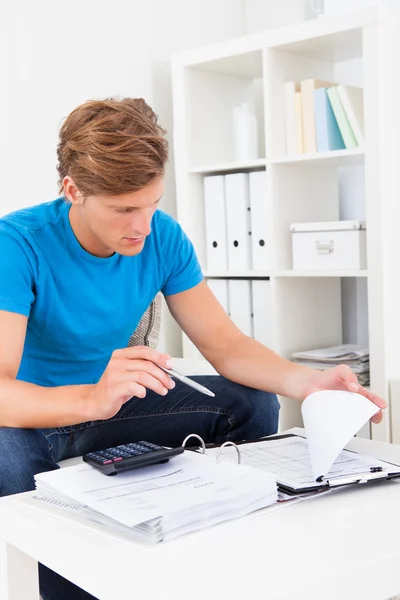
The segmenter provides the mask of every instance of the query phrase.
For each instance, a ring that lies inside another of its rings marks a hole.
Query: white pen
[[[202,393],[209,396],[215,397],[214,393],[205,387],[186,376],[178,372],[173,369],[169,369],[161,366],[157,364],[160,368],[174,378]]]

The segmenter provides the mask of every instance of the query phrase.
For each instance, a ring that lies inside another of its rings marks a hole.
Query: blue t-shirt
[[[175,220],[158,209],[153,216],[151,234],[146,238],[143,250],[137,256],[123,256],[116,253],[108,258],[95,257],[84,250],[75,236],[69,221],[69,204],[61,198],[54,201],[15,212],[0,219],[0,309],[28,316],[26,339],[18,379],[44,386],[55,386],[98,382],[114,350],[126,347],[144,312],[160,290],[166,296],[184,291],[197,285],[203,278],[192,244]]]

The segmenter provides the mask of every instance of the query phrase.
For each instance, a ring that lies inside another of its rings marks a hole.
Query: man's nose
[[[151,218],[145,214],[141,216],[137,215],[132,219],[131,224],[131,230],[141,236],[148,236],[151,231]]]

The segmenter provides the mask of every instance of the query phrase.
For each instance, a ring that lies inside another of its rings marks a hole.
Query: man
[[[157,208],[163,193],[163,175],[168,156],[167,142],[152,110],[142,99],[91,101],[73,110],[61,128],[58,150],[58,170],[63,198],[11,214],[0,221],[0,496],[34,489],[34,474],[57,468],[57,461],[101,448],[142,439],[166,445],[179,445],[187,434],[197,432],[206,442],[257,438],[277,431],[279,407],[275,393],[303,400],[311,392],[324,389],[352,390],[366,395],[383,409],[385,402],[359,386],[355,375],[344,365],[322,373],[287,361],[237,329],[206,286],[192,245],[176,222]],[[143,313],[160,290],[164,294],[173,317],[221,376],[195,378],[217,394],[212,399],[174,382],[158,365],[168,367],[169,356],[146,347],[126,347]],[[87,599],[91,596],[42,566],[40,570],[41,591],[45,600]],[[380,421],[381,412],[373,420]]]

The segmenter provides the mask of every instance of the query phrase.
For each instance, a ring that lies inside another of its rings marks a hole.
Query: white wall
[[[244,0],[245,8],[245,31],[249,33],[287,26],[288,25],[315,18],[323,11],[325,0]]]
[[[14,0],[0,4],[0,76],[2,83],[0,98],[0,163],[1,185],[0,214],[22,207],[54,199],[57,195],[56,153],[57,133],[62,120],[74,107],[88,99],[116,95],[123,96],[144,97],[159,115],[161,124],[172,134],[172,117],[170,73],[170,58],[172,53],[243,34],[243,0],[115,0],[111,2],[104,0],[35,0]],[[171,161],[167,176],[165,197],[162,208],[175,214],[175,192]],[[180,355],[180,341],[176,327],[169,318],[165,339],[169,352]]]
[[[144,96],[160,114],[161,122],[171,130],[171,111],[169,69],[169,60],[172,52],[210,43],[242,33],[242,0],[203,0],[199,2],[188,2],[184,0],[115,0],[111,3],[104,0],[70,0],[66,3],[49,0],[17,0],[2,10],[0,32],[8,34],[8,61],[3,54],[1,65],[1,78],[8,80],[8,93],[1,95],[1,108],[8,116],[8,144],[1,151],[3,186],[2,211],[53,198],[56,192],[55,149],[58,128],[63,118],[78,104],[90,98],[112,95]],[[172,198],[166,198],[167,207]]]
[[[277,28],[304,20],[314,16],[310,6],[309,0],[244,0],[245,24],[245,32],[249,33]]]

